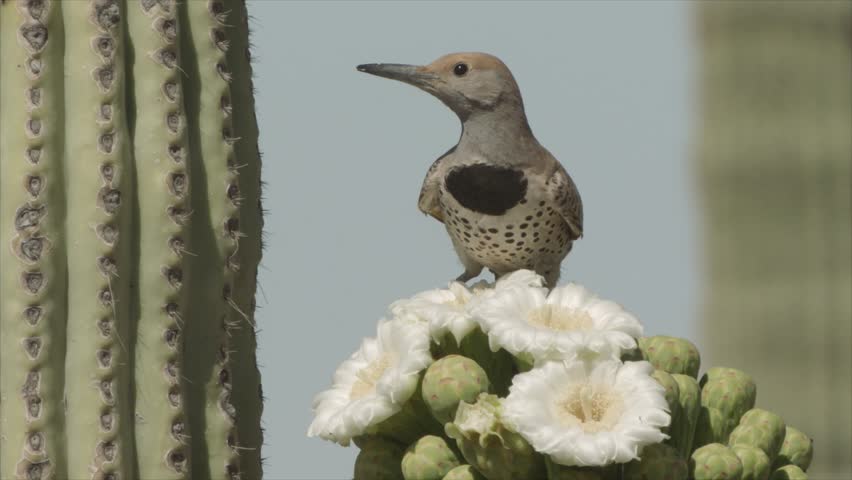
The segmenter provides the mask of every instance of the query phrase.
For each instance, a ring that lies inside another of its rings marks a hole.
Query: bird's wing
[[[562,165],[556,162],[556,168],[546,181],[546,190],[552,204],[569,226],[572,234],[572,241],[583,236],[583,207],[580,195],[573,181]]]
[[[441,177],[446,170],[444,166],[448,158],[456,150],[455,146],[433,162],[426,175],[419,195],[418,204],[419,210],[426,214],[430,215],[442,223],[444,222],[444,217],[439,204],[439,190]]]

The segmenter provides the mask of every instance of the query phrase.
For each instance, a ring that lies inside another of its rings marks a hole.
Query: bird
[[[464,271],[454,280],[464,283],[480,275],[485,267],[497,278],[523,268],[540,274],[549,288],[555,287],[561,275],[561,263],[572,249],[574,241],[583,236],[583,207],[579,192],[573,180],[561,163],[535,138],[528,123],[519,87],[509,68],[496,56],[480,52],[462,52],[445,55],[425,65],[386,63],[361,64],[356,67],[358,71],[406,83],[435,96],[459,117],[462,129],[458,142],[431,165],[426,174],[418,199],[419,210],[444,224]]]

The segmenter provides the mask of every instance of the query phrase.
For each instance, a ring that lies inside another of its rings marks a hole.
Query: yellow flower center
[[[357,380],[353,384],[350,391],[350,399],[354,401],[373,393],[375,390],[376,384],[382,375],[394,362],[394,357],[391,353],[386,353],[381,356],[356,373]]]
[[[556,331],[583,330],[591,330],[593,327],[593,322],[590,316],[586,313],[582,311],[559,306],[546,304],[530,312],[527,319],[530,324]]]
[[[600,385],[582,384],[569,387],[561,399],[557,403],[557,415],[565,426],[578,426],[588,433],[593,433],[610,430],[617,424],[624,409],[622,397],[611,390],[606,386]]]

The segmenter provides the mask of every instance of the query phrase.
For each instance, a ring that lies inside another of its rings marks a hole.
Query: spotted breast
[[[456,249],[463,261],[467,258],[500,274],[523,268],[536,270],[545,275],[551,275],[550,269],[556,268],[571,249],[572,238],[566,223],[544,197],[544,189],[536,187],[544,181],[519,169],[483,163],[456,166],[449,170],[440,185],[439,199],[445,225]]]

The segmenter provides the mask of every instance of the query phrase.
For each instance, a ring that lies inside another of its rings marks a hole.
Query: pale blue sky
[[[264,414],[268,479],[350,479],[357,450],[306,437],[313,395],[329,386],[334,369],[357,348],[364,336],[373,336],[376,323],[390,302],[426,289],[442,286],[462,271],[441,224],[418,213],[416,201],[422,179],[431,162],[457,141],[460,130],[456,117],[437,100],[409,86],[356,72],[356,64],[373,62],[426,63],[448,52],[477,50],[496,54],[511,68],[522,90],[531,127],[539,140],[566,166],[580,189],[585,209],[585,234],[564,263],[562,281],[580,282],[638,315],[648,334],[665,333],[695,339],[699,286],[699,226],[690,151],[693,122],[693,42],[687,1],[413,2],[302,2],[278,0],[250,0],[258,107],[264,166],[267,247],[261,273],[259,358],[267,401]]]

